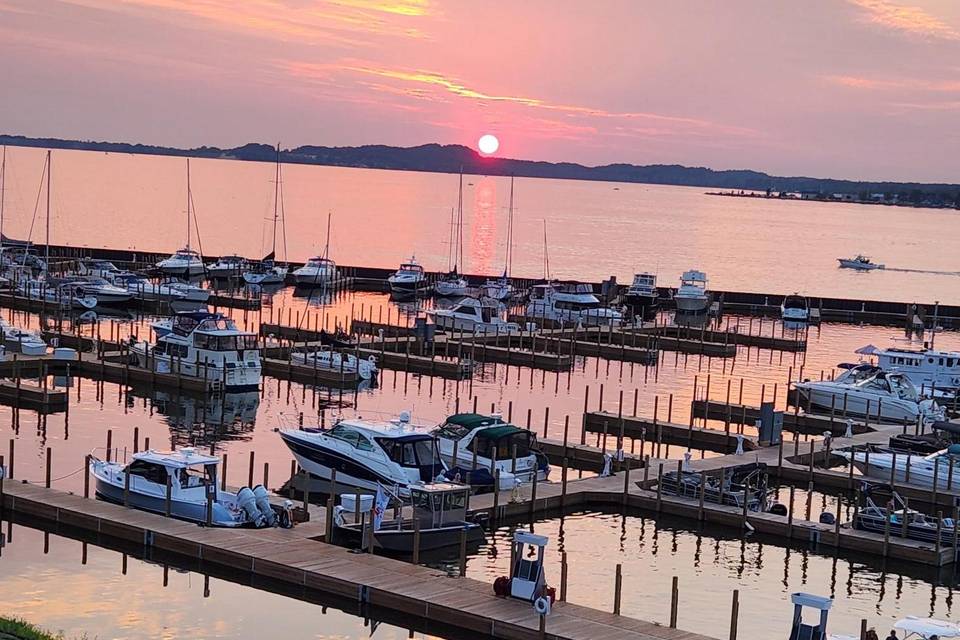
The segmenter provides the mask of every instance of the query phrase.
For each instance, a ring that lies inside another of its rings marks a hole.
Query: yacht
[[[168,284],[155,284],[142,275],[127,271],[118,271],[109,277],[110,282],[115,286],[124,289],[138,299],[148,301],[176,301],[186,299],[186,294]]]
[[[681,284],[674,297],[677,309],[680,313],[695,314],[702,314],[708,312],[710,300],[707,290],[707,277],[704,272],[697,270],[690,270],[683,273],[681,277]]]
[[[163,274],[176,276],[187,277],[199,275],[204,272],[204,265],[200,256],[197,252],[187,247],[177,251],[168,258],[157,263],[156,266]]]
[[[293,272],[294,277],[298,285],[324,285],[335,279],[337,275],[337,270],[335,262],[331,259],[319,256],[315,256],[308,259],[304,266],[297,269]]]
[[[129,303],[133,296],[126,288],[122,288],[110,283],[101,276],[76,276],[59,279],[60,283],[73,285],[82,297],[91,297],[96,299],[98,305],[116,305]]]
[[[781,305],[781,317],[784,321],[805,322],[809,321],[809,303],[806,297],[802,296],[795,292],[794,294],[785,296]]]
[[[440,297],[457,297],[466,296],[468,292],[468,282],[454,269],[446,274],[434,283],[434,294]]]
[[[140,342],[131,345],[131,351],[136,358],[139,366],[162,373],[174,373],[195,378],[208,380],[215,386],[220,385],[220,391],[258,390],[261,379],[261,367],[256,335],[238,330],[233,320],[218,313],[197,311],[178,313],[172,317],[169,333],[158,336],[155,344]]]
[[[248,268],[248,261],[244,258],[238,255],[224,256],[212,264],[207,266],[206,271],[207,276],[211,278],[227,278],[241,275]]]
[[[284,283],[289,269],[288,265],[276,263],[271,254],[266,258],[260,262],[250,266],[243,274],[243,279],[245,283],[253,285],[275,285]]]
[[[409,414],[404,412],[398,418],[387,421],[371,421],[360,418],[339,420],[329,429],[314,428],[293,430],[280,430],[279,434],[301,467],[313,475],[325,480],[330,480],[332,470],[336,470],[336,483],[341,486],[375,492],[380,484],[395,488],[400,496],[409,497],[411,485],[432,481],[442,474],[445,468],[432,436],[411,424]]]
[[[2,337],[4,351],[7,353],[19,353],[24,355],[37,356],[46,354],[48,346],[39,333],[35,331],[22,329],[9,325],[0,318],[0,337]]]
[[[192,448],[183,448],[178,451],[165,452],[149,450],[133,454],[130,463],[108,462],[92,457],[88,468],[95,479],[95,490],[98,497],[107,501],[122,504],[126,503],[135,508],[159,514],[166,514],[168,509],[171,517],[204,524],[208,522],[208,508],[211,525],[219,527],[265,527],[277,524],[290,527],[289,506],[277,513],[270,504],[268,491],[261,485],[253,489],[246,487],[235,493],[221,489],[218,477],[220,458],[199,453]],[[167,497],[168,487],[170,498],[168,503]],[[212,496],[212,501],[208,502],[208,495]]]
[[[41,301],[65,309],[91,310],[97,306],[97,298],[85,295],[75,284],[67,283],[59,283],[52,281],[28,279],[17,283],[17,292],[32,300]]]
[[[361,359],[353,354],[340,352],[327,349],[323,349],[306,352],[296,351],[291,353],[291,361],[321,370],[344,374],[351,377],[356,375],[362,380],[370,380],[375,378],[378,372],[376,357],[372,355],[365,359]]]
[[[883,269],[885,265],[874,263],[869,257],[859,254],[854,258],[837,258],[841,268],[849,268],[859,270],[870,270]]]
[[[499,302],[491,299],[479,300],[471,298],[464,298],[449,309],[437,309],[427,312],[437,326],[445,330],[459,331],[468,333],[489,334],[515,334],[520,332],[520,327],[517,323],[504,321],[500,316]]]
[[[936,472],[938,490],[946,490],[949,484],[954,491],[960,476],[960,445],[952,444],[946,449],[927,455],[921,455],[901,452],[875,451],[843,449],[835,450],[834,454],[849,461],[864,475],[882,482],[890,482],[892,475],[894,483],[910,483],[932,489],[934,476]]]
[[[459,472],[464,476],[475,468],[491,471],[499,469],[501,489],[508,489],[520,483],[532,482],[535,475],[539,481],[545,479],[549,473],[549,465],[540,450],[534,433],[505,422],[497,415],[488,416],[471,413],[451,415],[431,434],[437,438],[440,454],[450,470],[446,476],[453,476]],[[514,464],[514,448],[516,452],[516,460]]]
[[[878,366],[885,370],[903,373],[921,392],[936,395],[952,396],[960,392],[960,352],[936,350],[925,345],[923,349],[896,348],[874,349],[872,353],[876,356]]]
[[[89,259],[80,261],[77,271],[80,275],[97,277],[106,279],[108,281],[112,279],[112,275],[122,271],[113,263],[106,260]]]
[[[401,264],[398,270],[387,279],[392,293],[397,294],[415,294],[426,286],[426,279],[423,268],[416,260],[414,255],[409,261]]]
[[[602,305],[593,293],[593,288],[590,284],[567,283],[548,283],[534,286],[531,290],[530,299],[526,308],[526,315],[532,318],[594,326],[619,325],[624,317],[620,312]]]
[[[656,275],[649,273],[639,273],[634,275],[632,283],[623,296],[623,302],[631,316],[638,316],[642,319],[648,319],[654,317],[657,311],[659,294],[656,285]]]
[[[822,410],[832,410],[838,414],[844,411],[849,415],[865,416],[869,419],[876,419],[914,424],[920,419],[926,421],[942,419],[943,411],[933,400],[921,400],[916,389],[906,376],[900,373],[885,371],[873,365],[862,364],[852,366],[833,380],[796,382],[794,386],[800,396],[801,406],[811,405]]]
[[[514,290],[510,280],[505,272],[499,279],[488,278],[480,287],[479,293],[481,298],[489,298],[501,302],[506,301],[513,297]]]
[[[181,294],[184,302],[206,303],[211,295],[211,291],[203,287],[179,280],[175,278],[169,278],[161,281],[161,285]]]

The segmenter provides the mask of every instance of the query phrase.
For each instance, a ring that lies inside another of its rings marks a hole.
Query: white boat
[[[857,350],[858,353],[877,356],[877,365],[885,370],[903,373],[923,393],[937,395],[936,392],[949,396],[960,392],[960,351],[941,351],[926,347],[922,349],[914,349],[894,347],[884,349],[868,346]]]
[[[570,283],[551,283],[532,286],[529,303],[526,308],[526,315],[534,320],[540,319],[578,324],[585,326],[595,326],[618,325],[623,321],[623,315],[619,311],[602,305],[593,292],[592,286],[588,284]]]
[[[77,276],[59,279],[58,282],[75,287],[81,297],[91,297],[96,299],[98,305],[115,305],[126,304],[133,298],[133,294],[125,288],[112,284],[102,277],[96,276]]]
[[[289,271],[289,265],[276,262],[277,236],[278,223],[282,225],[283,231],[284,256],[286,260],[285,223],[285,218],[282,214],[281,206],[282,198],[282,165],[280,159],[280,147],[278,143],[276,150],[274,205],[272,222],[273,226],[272,233],[272,247],[270,253],[261,261],[250,266],[243,274],[244,283],[257,286],[283,284]]]
[[[927,455],[859,450],[839,449],[833,453],[849,461],[865,476],[884,482],[890,482],[892,476],[894,484],[908,483],[932,489],[934,476],[936,474],[938,490],[949,488],[955,490],[960,479],[960,445],[953,444],[949,448]]]
[[[850,268],[858,270],[870,270],[883,269],[885,265],[874,263],[869,257],[859,254],[854,258],[837,258],[841,268]]]
[[[455,269],[448,273],[434,283],[434,290],[436,296],[443,297],[459,297],[468,295],[468,283],[465,278],[459,276]]]
[[[247,269],[248,261],[244,258],[238,255],[224,256],[215,262],[207,266],[206,271],[206,275],[211,278],[227,278],[240,275]]]
[[[681,277],[681,283],[674,297],[677,309],[680,313],[695,314],[707,313],[710,305],[710,300],[707,290],[708,279],[705,273],[698,270],[690,270],[683,273]]]
[[[411,424],[409,414],[403,412],[399,418],[388,421],[370,421],[359,418],[338,420],[330,429],[279,430],[279,434],[301,467],[312,475],[329,481],[335,469],[337,486],[376,492],[379,484],[396,488],[395,494],[408,498],[411,485],[433,481],[446,470],[432,436]]]
[[[913,384],[902,373],[888,372],[869,364],[854,365],[832,380],[796,382],[794,386],[801,396],[801,406],[812,406],[822,410],[833,410],[838,416],[844,412],[848,415],[865,416],[869,419],[902,423],[916,424],[919,419],[931,421],[943,418],[943,411],[933,400],[922,400]]]
[[[177,292],[183,296],[182,300],[186,302],[202,303],[206,303],[212,294],[210,290],[203,287],[172,278],[161,281],[161,285],[167,287],[171,290]]]
[[[168,284],[155,284],[140,274],[121,270],[110,277],[110,281],[116,286],[124,289],[138,299],[148,301],[176,301],[186,299],[186,294]]]
[[[158,339],[172,332],[173,328],[173,318],[165,318],[152,322],[150,326]]]
[[[500,278],[492,279],[488,279],[480,286],[479,293],[481,298],[489,298],[501,302],[508,300],[513,297],[514,290],[511,282],[505,272]]]
[[[504,321],[500,316],[499,303],[494,300],[487,299],[482,301],[471,298],[464,298],[449,309],[437,309],[427,312],[437,326],[445,330],[459,331],[468,333],[487,334],[515,334],[520,332],[520,326],[516,323]]]
[[[809,303],[806,297],[802,296],[795,292],[794,294],[785,296],[781,306],[781,317],[784,321],[805,322],[809,321]]]
[[[98,277],[111,281],[113,275],[122,271],[111,262],[106,260],[89,259],[80,261],[78,265],[77,271],[80,275]]]
[[[656,275],[644,272],[635,274],[632,283],[623,296],[623,302],[632,316],[639,316],[643,319],[651,318],[657,314],[659,295],[656,285]]]
[[[139,366],[162,373],[178,373],[185,377],[209,381],[212,387],[224,391],[258,390],[261,379],[261,368],[257,339],[254,334],[238,330],[233,320],[218,313],[198,311],[179,313],[173,316],[169,332],[158,336],[154,345],[144,341],[131,345],[130,349],[136,358]]]
[[[896,622],[893,627],[904,632],[904,640],[912,638],[927,640],[937,639],[942,640],[960,637],[960,626],[952,622],[928,618],[909,616]]]
[[[163,274],[183,277],[190,277],[202,274],[204,271],[204,265],[199,254],[188,246],[177,251],[168,258],[157,263],[156,266]]]
[[[297,351],[291,352],[291,358],[294,362],[321,370],[344,374],[351,377],[357,374],[363,380],[369,380],[376,377],[378,370],[375,356],[371,355],[366,359],[359,359],[353,354],[325,349],[306,352]]]
[[[297,269],[293,272],[294,277],[298,285],[314,285],[318,286],[326,284],[335,279],[337,275],[337,268],[334,261],[320,256],[316,256],[308,259],[304,266]]]
[[[275,285],[284,283],[289,269],[288,265],[275,263],[274,259],[265,259],[259,263],[252,265],[243,275],[244,282],[251,285]]]
[[[88,469],[95,479],[95,490],[98,497],[107,501],[122,504],[126,503],[135,508],[164,515],[168,509],[172,517],[198,523],[207,523],[209,508],[210,524],[219,527],[264,527],[276,524],[289,528],[289,506],[277,513],[270,504],[268,491],[261,485],[253,489],[246,487],[235,493],[221,489],[218,474],[219,458],[198,453],[193,448],[183,448],[178,451],[166,452],[150,450],[133,454],[131,463],[109,462],[92,458]],[[168,485],[170,497],[167,501]]]
[[[84,295],[82,291],[75,285],[67,283],[63,284],[41,280],[21,280],[17,286],[18,293],[30,299],[50,304],[62,309],[74,309],[89,310],[97,307],[97,299],[93,297]]]
[[[476,469],[499,470],[501,489],[508,489],[519,483],[532,482],[535,475],[539,481],[546,478],[550,470],[546,460],[540,453],[535,434],[505,422],[498,415],[488,416],[471,413],[450,415],[432,434],[437,439],[441,456],[450,469],[447,475],[454,474],[459,470],[463,473]],[[514,463],[514,450],[516,450],[516,459]]]
[[[0,319],[0,336],[2,336],[3,346],[6,353],[17,353],[34,356],[43,355],[47,352],[47,345],[38,332],[19,328],[10,325]]]
[[[389,285],[392,293],[397,294],[414,294],[423,289],[426,285],[426,279],[423,268],[416,260],[414,255],[409,261],[401,264],[398,270],[387,279]]]

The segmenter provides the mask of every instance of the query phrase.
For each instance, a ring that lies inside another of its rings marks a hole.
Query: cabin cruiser
[[[870,270],[883,269],[885,265],[874,263],[869,257],[859,254],[854,258],[837,258],[841,268],[849,268],[863,271]]]
[[[185,276],[194,276],[204,273],[204,265],[200,256],[196,251],[187,247],[177,251],[168,258],[157,263],[156,266],[161,272],[168,275]]]
[[[248,270],[243,273],[243,279],[245,283],[253,285],[272,285],[284,283],[289,270],[288,265],[276,263],[273,259],[266,259],[251,266]]]
[[[484,469],[490,472],[499,471],[501,489],[508,489],[520,483],[531,483],[535,477],[539,480],[545,479],[549,473],[549,465],[540,450],[534,433],[505,422],[497,415],[488,416],[471,413],[450,415],[432,434],[437,439],[440,453],[450,470],[445,474],[448,478],[458,476],[465,477],[474,469]],[[514,463],[514,449],[517,457]]]
[[[238,255],[224,256],[215,262],[207,266],[206,271],[207,276],[211,278],[227,278],[240,275],[247,269],[248,263],[246,259]]]
[[[98,497],[107,501],[122,504],[126,503],[135,508],[159,514],[169,513],[172,517],[203,524],[210,522],[213,527],[265,527],[277,524],[286,527],[291,526],[289,506],[278,514],[270,504],[268,491],[260,484],[253,489],[246,487],[235,493],[221,489],[218,477],[219,458],[199,453],[192,448],[183,448],[178,451],[166,452],[149,450],[132,454],[131,463],[109,462],[92,457],[88,468],[95,479],[95,490]]]
[[[375,492],[379,485],[396,488],[395,492],[402,497],[409,497],[411,485],[432,481],[443,473],[445,467],[432,436],[411,424],[409,413],[403,412],[398,418],[387,421],[371,421],[360,418],[338,420],[330,429],[308,428],[293,430],[280,430],[279,434],[302,468],[321,479],[330,480],[332,471],[336,469],[336,483],[341,486]]]
[[[458,546],[461,542],[461,536],[465,534],[467,545],[483,542],[485,536],[481,525],[468,520],[470,486],[445,482],[428,482],[410,486],[411,518],[402,517],[389,519],[374,517],[374,526],[370,528],[368,516],[376,503],[374,496],[363,496],[358,504],[355,495],[346,494],[341,497],[341,504],[334,509],[334,539],[337,543],[369,549],[369,532],[374,529],[373,546],[386,553],[403,554],[412,553],[416,543],[418,552],[423,552]],[[387,497],[381,491],[377,497]]]
[[[294,277],[298,285],[322,285],[334,280],[337,276],[337,270],[335,262],[328,258],[316,256],[310,258],[303,266],[293,272]]]
[[[952,622],[930,618],[923,618],[915,616],[908,616],[893,623],[894,630],[899,630],[903,635],[896,637],[906,640],[946,640],[960,637],[960,626]],[[851,635],[828,634],[825,640],[859,640],[863,637],[859,632]],[[817,637],[815,636],[790,636],[794,637]],[[834,599],[828,598],[829,603]]]
[[[943,395],[951,396],[960,392],[960,352],[935,350],[925,345],[923,349],[894,348],[880,349],[869,346],[857,350],[858,353],[877,356],[877,366],[885,370],[899,372],[908,377],[913,384],[923,392],[934,394],[939,391]]]
[[[623,302],[632,317],[638,316],[642,319],[652,318],[657,312],[659,295],[656,285],[656,275],[648,273],[639,273],[634,275],[632,283],[623,296]]]
[[[860,449],[837,449],[834,454],[851,462],[863,475],[883,482],[906,483],[932,488],[935,476],[937,480],[937,488],[955,490],[960,478],[960,445],[954,443],[945,449],[925,456],[906,453],[897,453],[890,451],[875,451]]]
[[[866,503],[857,513],[853,524],[856,528],[881,534],[887,532],[891,535],[935,543],[939,535],[941,544],[952,546],[957,534],[955,530],[957,523],[951,518],[943,518],[939,521],[916,510],[908,508],[901,496],[888,485],[865,482],[862,490]],[[874,500],[875,496],[879,498],[880,505]]]
[[[806,297],[802,296],[795,292],[794,294],[785,296],[781,305],[781,317],[784,321],[805,322],[809,321],[809,303]]]
[[[943,410],[933,400],[921,400],[916,389],[906,376],[900,373],[885,371],[873,365],[862,364],[852,366],[833,380],[796,382],[794,386],[801,398],[801,406],[808,404],[818,408],[846,414],[901,423],[905,422],[915,424],[920,418],[927,422],[943,418]]]
[[[16,291],[30,299],[45,302],[63,309],[74,309],[89,310],[95,308],[98,302],[96,298],[85,294],[75,283],[61,283],[50,281],[29,279],[18,282]]]
[[[514,334],[520,332],[520,327],[517,323],[504,321],[500,316],[499,303],[493,300],[482,301],[471,298],[463,298],[450,309],[436,309],[427,313],[441,329],[480,334]]]
[[[3,348],[6,353],[18,353],[31,356],[44,355],[47,351],[47,345],[38,332],[19,328],[9,325],[0,318],[0,338],[2,336]]]
[[[535,318],[593,326],[619,325],[624,317],[620,312],[602,305],[595,295],[591,284],[569,283],[549,283],[534,286],[531,290],[530,298],[526,310],[526,315]]]
[[[39,272],[45,272],[47,268],[47,264],[39,255],[34,248],[26,247],[3,247],[0,256],[0,263],[4,266],[14,266],[25,267],[31,270]]]
[[[680,313],[693,314],[702,314],[708,312],[710,300],[707,290],[707,277],[704,272],[697,270],[690,270],[683,273],[681,277],[681,284],[674,297],[677,309]]]
[[[389,285],[392,293],[397,294],[414,294],[426,286],[426,279],[423,268],[416,260],[414,256],[409,261],[401,264],[398,270],[387,279]]]
[[[238,330],[233,320],[218,313],[197,311],[179,313],[173,316],[169,333],[158,336],[156,343],[139,342],[131,345],[130,349],[140,366],[157,372],[172,373],[210,381],[214,387],[219,386],[221,391],[258,390],[261,379],[261,367],[256,335]]]
[[[80,275],[97,277],[105,279],[109,281],[112,280],[112,275],[121,271],[116,265],[109,261],[103,260],[90,259],[80,261],[77,271]]]
[[[480,286],[480,298],[486,297],[501,302],[508,300],[513,297],[514,291],[510,280],[504,272],[504,275],[496,279],[489,278]]]
[[[169,284],[155,284],[142,275],[127,271],[118,271],[109,277],[110,282],[115,286],[124,289],[138,299],[148,301],[172,301],[185,300],[186,294]]]
[[[459,275],[455,269],[445,275],[434,283],[434,291],[436,296],[443,297],[455,297],[466,296],[468,292],[468,283],[466,279]]]
[[[325,371],[340,373],[350,377],[357,376],[362,380],[370,380],[375,378],[378,372],[376,357],[372,355],[367,359],[361,359],[353,354],[330,350],[322,349],[307,352],[297,351],[292,352],[290,357],[293,362]]]
[[[125,288],[118,287],[99,276],[74,276],[60,279],[58,282],[75,286],[81,297],[92,297],[96,299],[98,305],[126,304],[133,298],[133,294]]]
[[[203,287],[199,286],[173,278],[164,279],[160,284],[169,288],[179,293],[183,296],[182,300],[186,302],[202,303],[206,303],[211,295],[211,291]]]
[[[745,502],[749,511],[764,512],[775,502],[776,489],[768,485],[768,473],[766,464],[757,462],[727,468],[723,478],[703,474],[699,472],[683,470],[662,473],[660,489],[666,494],[698,499],[703,495],[704,501],[743,508]],[[644,489],[643,481],[636,484]]]

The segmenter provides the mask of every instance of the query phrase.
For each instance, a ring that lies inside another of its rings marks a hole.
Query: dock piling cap
[[[831,609],[833,602],[833,598],[801,592],[791,594],[791,600],[793,604],[814,608],[822,611]]]
[[[528,544],[540,547],[545,547],[548,543],[549,539],[545,536],[534,534],[524,530],[516,530],[514,534],[514,542],[519,542],[524,544]]]

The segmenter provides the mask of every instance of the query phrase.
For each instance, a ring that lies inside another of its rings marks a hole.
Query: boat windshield
[[[179,480],[181,488],[185,489],[215,485],[215,465],[205,465],[202,467],[186,467],[179,470]]]
[[[413,264],[407,263],[400,266],[399,272],[406,274],[419,274],[423,272],[422,266],[418,264]]]
[[[197,252],[187,249],[181,249],[174,254],[174,258],[188,260],[194,260],[199,259]]]
[[[415,467],[431,466],[436,463],[435,447],[431,438],[426,438],[409,440],[384,438],[378,438],[377,442],[392,461],[405,467]]]
[[[213,335],[197,332],[194,336],[194,346],[200,349],[219,351],[228,351],[249,350],[257,348],[257,340],[255,335]]]
[[[344,441],[360,451],[374,451],[373,446],[369,439],[354,428],[344,424],[338,424],[328,432],[329,436],[338,440]]]
[[[223,317],[212,317],[201,321],[197,329],[205,331],[236,331],[237,329],[235,322],[232,319]]]

